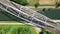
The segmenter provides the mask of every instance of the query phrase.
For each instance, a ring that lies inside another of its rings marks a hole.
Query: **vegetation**
[[[27,5],[30,6],[35,6],[35,4],[36,4],[40,1],[38,0],[27,0],[29,4]]]
[[[56,3],[56,7],[57,9],[60,5],[60,3]]]
[[[39,4],[40,3],[36,3],[35,6],[35,8],[38,8]]]
[[[38,34],[53,34],[53,33],[48,31],[43,28],[42,27],[42,31]]]
[[[22,5],[24,5],[24,6],[35,6],[36,5],[36,6],[55,6],[55,4],[47,4],[45,5],[43,4],[43,5],[41,5],[39,4],[39,0],[10,0]],[[57,3],[56,6],[57,6]],[[39,5],[38,4],[39,4]]]
[[[12,26],[14,25],[0,25],[0,34],[36,34],[35,30],[30,26],[24,25],[22,26],[21,24],[20,26],[16,25]],[[11,22],[9,21],[14,21],[14,24],[17,20],[18,22],[16,23],[25,23],[25,21],[14,16],[8,13],[4,12],[1,12],[0,10],[0,21],[8,21],[9,24]],[[39,12],[41,13],[49,17],[49,18],[56,19],[60,19],[60,14],[59,16],[60,12],[60,8],[59,10],[57,9],[58,10],[53,10],[49,9],[49,11]],[[33,7],[34,10],[40,10],[40,8],[38,8],[37,8],[38,7],[39,5],[39,3],[36,3],[39,1],[35,0],[37,1],[31,0],[31,2],[29,3],[26,1],[28,0],[10,0],[16,2],[17,3],[25,6],[26,5],[31,5],[35,6],[35,7],[34,9]],[[41,30],[40,34],[54,34],[42,28],[42,32]],[[56,3],[56,8],[60,6],[60,3]],[[34,2],[33,3],[33,1],[34,1]],[[56,16],[57,16],[57,17],[56,18]],[[35,9],[36,8],[37,9]]]
[[[40,11],[44,8],[31,8],[31,9],[36,11]]]
[[[27,5],[28,6],[35,6],[35,4],[37,4],[39,0],[10,0],[12,1],[25,6]],[[33,1],[34,1],[34,2],[33,3]]]
[[[28,4],[27,0],[10,0],[16,2],[16,3],[26,6],[24,5],[28,5]]]
[[[22,25],[0,25],[0,34],[36,34],[35,30],[33,29],[35,28],[30,27],[32,26]]]

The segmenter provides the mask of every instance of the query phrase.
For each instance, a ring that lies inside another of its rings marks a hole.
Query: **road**
[[[38,6],[38,8],[57,8],[54,6]],[[33,6],[26,6],[30,8],[36,8]],[[59,6],[58,8],[60,8]]]
[[[55,22],[60,22],[60,20],[52,20]]]
[[[55,8],[55,6],[38,6],[38,8]],[[33,6],[26,6],[30,8],[36,8]]]

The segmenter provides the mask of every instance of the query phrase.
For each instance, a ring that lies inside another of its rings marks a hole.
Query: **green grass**
[[[56,4],[42,4],[39,6],[56,6]]]
[[[28,6],[33,6],[40,1],[38,0],[27,0],[28,4]],[[10,0],[17,3],[18,3],[22,5],[25,3],[22,3],[26,1],[20,2],[19,1],[21,0],[17,1],[19,0]]]
[[[36,11],[44,9],[42,8],[31,8],[31,9]]]
[[[40,1],[38,0],[27,0],[29,4],[29,6],[33,6]]]
[[[27,3],[29,3],[25,6],[35,6],[35,4],[39,3],[39,0],[27,0]],[[55,6],[57,4],[39,4],[39,6]],[[24,5],[22,4],[26,5],[22,2],[18,2],[21,0],[17,1],[19,0],[10,0],[13,1],[19,4]],[[24,0],[24,2],[25,2],[25,1]]]
[[[35,29],[31,26],[25,25],[0,25],[0,34],[36,34],[36,33]],[[48,31],[43,28],[40,28],[43,30],[38,34],[53,34],[53,33]]]
[[[39,3],[39,0],[27,0],[29,4],[27,5],[29,6],[33,6],[37,3]],[[39,4],[39,6],[55,6],[55,4],[44,4],[46,5],[42,4]]]
[[[42,11],[44,8],[29,8],[36,11]],[[45,8],[45,10],[47,10],[45,11],[49,10],[49,8]],[[55,10],[54,8],[53,10]],[[51,10],[52,10],[52,9],[51,8]]]
[[[0,34],[36,34],[35,29],[33,27],[25,25],[0,25]]]
[[[56,22],[59,24],[60,24],[60,22]]]

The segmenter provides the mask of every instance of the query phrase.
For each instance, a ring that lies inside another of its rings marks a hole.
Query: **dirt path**
[[[60,22],[60,20],[52,20],[55,22]]]
[[[41,32],[41,28],[35,27],[34,28],[37,33],[38,34]]]

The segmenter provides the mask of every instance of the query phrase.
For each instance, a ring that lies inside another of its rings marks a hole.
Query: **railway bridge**
[[[16,17],[24,20],[31,24],[34,24],[30,26],[32,26],[41,27],[46,29],[54,33],[55,34],[60,34],[60,30],[59,27],[60,29],[60,24],[55,23],[53,20],[37,12],[25,6],[23,6],[14,2],[13,2],[9,0],[0,0],[0,10],[3,11],[4,11]]]

